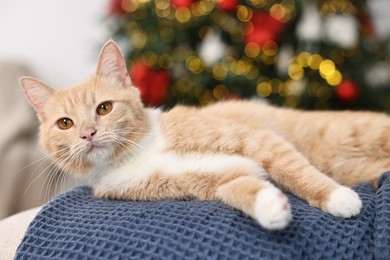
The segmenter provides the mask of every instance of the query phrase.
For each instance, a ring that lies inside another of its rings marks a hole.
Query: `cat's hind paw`
[[[362,208],[362,202],[359,197],[357,193],[351,189],[346,187],[339,187],[331,193],[327,203],[326,202],[326,209],[324,210],[333,215],[338,217],[349,218],[355,216],[359,214]]]
[[[254,210],[255,216],[257,220],[265,229],[274,230],[282,229],[286,227],[292,219],[291,209],[290,208],[287,197],[278,189],[274,187],[268,187],[258,192],[256,197]]]

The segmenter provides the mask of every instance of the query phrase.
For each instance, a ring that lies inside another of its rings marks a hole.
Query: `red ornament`
[[[129,71],[130,76],[134,85],[139,89],[141,93],[141,97],[144,103],[151,106],[159,106],[163,105],[166,100],[167,91],[169,86],[171,82],[171,77],[167,70],[159,69],[153,69],[146,65],[143,60],[137,60],[132,66]]]
[[[245,43],[257,43],[258,45],[262,45],[268,41],[277,41],[280,35],[283,31],[285,27],[285,24],[273,18],[269,13],[259,11],[254,13],[249,24],[246,29]]]
[[[174,8],[178,9],[177,8],[183,7],[190,8],[192,5],[194,1],[195,0],[171,0],[171,4]]]
[[[224,99],[229,100],[240,100],[241,98],[241,96],[239,94],[235,93],[231,93]]]
[[[239,0],[217,0],[216,5],[217,3],[218,8],[226,12],[233,12],[235,11],[238,4]]]
[[[129,6],[132,5],[131,0],[111,0],[109,4],[109,14],[112,15],[122,15],[126,14],[126,12],[124,8],[125,6]]]
[[[359,89],[357,85],[353,82],[348,80],[344,80],[346,81],[342,81],[338,87],[336,89],[336,93],[338,98],[342,101],[346,103],[353,103],[358,99],[360,92],[359,94]]]
[[[361,9],[359,10],[358,11],[357,16],[360,23],[360,28],[364,35],[369,36],[375,36],[375,28],[372,19],[370,15],[366,10],[362,9]]]

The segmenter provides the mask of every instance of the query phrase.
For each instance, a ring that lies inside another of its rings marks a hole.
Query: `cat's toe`
[[[256,197],[255,206],[254,210],[256,219],[263,227],[267,229],[274,230],[282,229],[288,225],[292,218],[291,212],[287,197],[278,189],[274,187],[270,187],[259,191]]]
[[[362,208],[362,202],[359,197],[357,193],[351,189],[346,187],[339,187],[331,193],[327,203],[326,202],[326,209],[324,210],[335,216],[340,217],[347,218],[358,215]]]

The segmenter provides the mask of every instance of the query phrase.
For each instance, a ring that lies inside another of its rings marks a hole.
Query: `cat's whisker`
[[[129,149],[130,147],[130,151],[134,152],[133,153],[141,151],[145,149],[145,148],[140,145],[139,144],[132,141],[124,138],[120,138],[116,137],[111,140],[111,142],[113,142],[119,145],[119,148],[123,151],[125,151]],[[133,151],[134,150],[136,151]]]
[[[34,164],[41,163],[35,168],[39,168],[40,165],[42,165],[42,161],[45,162],[45,161],[49,161],[50,157],[55,155],[65,150],[65,148],[60,150],[59,150],[55,152],[45,155],[44,155],[40,158],[34,161],[20,169],[16,172],[12,173],[11,176],[15,176],[22,172],[26,169],[34,165]]]
[[[46,189],[44,194],[44,198],[46,202],[50,199],[50,194],[52,190],[52,184],[56,177],[58,177],[57,171],[56,167],[54,167],[48,176],[49,176],[48,180],[47,181]],[[45,181],[46,183],[46,180]],[[44,184],[45,186],[45,183]]]
[[[133,126],[132,127],[137,130],[142,130],[147,131],[151,128],[147,127]],[[131,130],[127,127],[128,128],[121,127],[115,128],[118,130]],[[116,123],[121,124],[126,124],[129,122],[125,121],[119,121]]]
[[[61,170],[62,169],[57,169],[56,172],[57,177],[58,175],[56,182],[56,187],[55,194],[57,194],[57,190],[58,182],[60,183],[59,188],[60,188],[60,192],[58,193],[62,193],[66,190],[65,189],[61,183],[63,182],[64,177],[68,176],[68,175],[67,171]]]
[[[52,161],[49,165],[41,174],[47,170],[47,169],[51,168],[43,183],[43,185],[40,192],[40,196],[42,196],[43,187],[45,186],[46,181],[48,181],[48,185],[46,189],[45,196],[44,200],[48,200],[51,186],[52,184],[52,182],[56,177],[60,168],[56,165],[56,163],[66,157],[69,153],[69,152],[60,156],[58,160],[57,158],[57,161]],[[35,181],[34,179],[33,183]],[[31,182],[30,186],[32,184]]]
[[[137,135],[141,136],[146,134],[147,132],[148,134],[148,129],[147,129],[140,131],[139,130],[137,131],[126,129],[115,129],[106,133],[108,133],[108,134],[121,136],[125,137],[123,136],[133,135]]]
[[[128,135],[128,134],[143,135],[145,134],[149,131],[135,131],[124,129],[113,129],[115,130],[111,130],[106,132],[107,134],[120,135]]]
[[[41,161],[43,162],[39,163],[39,165],[35,168],[31,174],[34,175],[37,171],[37,169],[39,169],[43,163],[47,162],[45,161]],[[41,172],[38,176],[37,178],[42,174],[49,168],[53,165],[53,162],[52,162],[42,171]]]
[[[85,147],[86,146],[79,144],[74,147],[73,156],[70,161],[73,161],[73,165],[75,165],[80,169],[82,169],[82,165],[84,165],[84,161],[86,160],[85,155],[86,157],[85,150],[86,152]],[[77,172],[81,172],[80,170]]]
[[[15,176],[22,172],[26,169],[34,165],[35,164],[45,160],[46,159],[50,158],[48,157],[50,156],[44,156],[39,159],[25,166],[16,172],[15,172],[10,175]],[[39,166],[40,165],[36,166],[39,167]]]
[[[36,177],[34,179],[28,186],[25,190],[23,194],[23,196],[25,196],[27,192],[34,183],[46,172],[49,168],[53,166],[55,162],[51,162],[42,172],[41,170],[41,173]],[[35,172],[34,170],[33,174]]]
[[[148,133],[149,129],[137,129],[138,131],[123,129],[118,129],[111,131],[116,134],[137,134],[142,135]],[[140,131],[141,130],[143,131]]]
[[[70,153],[70,152],[69,148],[68,151],[60,156],[54,163],[54,167],[51,169],[50,174],[51,175],[49,179],[48,188],[46,189],[45,198],[45,199],[49,199],[50,195],[50,190],[53,183],[57,176],[57,180],[59,179],[62,174],[64,174],[64,170],[59,167],[56,165],[64,164],[62,163],[66,160]],[[56,185],[54,188],[54,192],[56,195],[57,191],[57,183],[56,181]]]
[[[132,150],[136,150],[136,152],[138,152],[144,150],[144,148],[140,145],[139,144],[128,139],[127,138],[112,134],[109,134],[101,136],[99,141],[103,144],[109,145],[113,149],[111,150],[121,149],[121,151],[124,151],[129,150],[135,152]],[[113,143],[118,145],[114,147]]]
[[[60,173],[56,180],[55,187],[55,193],[57,194],[62,193],[61,190],[61,178],[63,174],[63,172],[60,172]],[[59,190],[59,192],[57,192],[57,187]]]
[[[118,141],[122,143],[132,144],[134,148],[135,147],[136,147],[141,150],[144,150],[144,146],[143,148],[142,145],[136,142],[129,139],[123,137],[117,136],[118,137],[113,137],[112,140],[114,140]]]
[[[61,186],[62,188],[61,193],[67,192],[66,191],[66,187],[67,179],[69,175],[62,172],[61,175],[62,176],[61,181],[62,182]]]
[[[52,189],[52,183],[56,177],[57,176],[56,171],[51,170],[47,176],[46,177],[43,184],[40,192],[40,196],[42,196],[44,186],[45,188],[46,186],[45,193],[43,194],[44,198],[44,201],[47,202],[50,198],[50,193]],[[47,181],[47,185],[46,183]]]
[[[59,167],[56,171],[57,175],[59,171],[59,175],[57,179],[56,178],[55,189],[55,194],[57,194],[57,189],[59,185],[60,190],[60,193],[63,193],[65,190],[65,185],[64,187],[65,179],[69,173],[70,167],[74,164],[74,160],[77,159],[77,154],[74,154],[70,157],[64,158],[63,162],[61,163],[62,165],[61,170]]]
[[[122,142],[130,143],[140,148],[140,149],[144,149],[144,147],[143,147],[138,143],[135,142],[131,140],[120,136],[117,136],[112,139],[118,140]]]

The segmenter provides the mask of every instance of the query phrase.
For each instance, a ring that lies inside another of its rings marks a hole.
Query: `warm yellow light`
[[[301,52],[301,53],[297,55],[296,59],[295,59],[298,64],[299,64],[303,67],[307,67],[308,65],[308,60],[311,55],[309,54],[311,53],[305,52]]]
[[[246,7],[247,6],[239,5],[237,11],[237,17],[240,21],[245,22],[247,22],[252,18],[253,12],[251,9]]]
[[[355,5],[348,0],[327,0],[329,1],[325,1],[322,5],[320,9],[320,13],[324,16],[327,16],[332,15],[338,13],[348,14],[351,15],[355,15],[357,12]]]
[[[180,92],[178,93],[184,94],[188,92],[191,88],[191,86],[188,81],[186,81],[182,80],[184,81],[179,81],[177,85],[177,90]]]
[[[148,65],[152,67],[155,66],[156,63],[158,58],[156,53],[155,53],[151,51],[148,51],[144,53],[144,57]]]
[[[270,80],[270,83],[273,88],[273,90],[277,90],[279,86],[282,82],[279,78],[274,78]]]
[[[335,73],[336,68],[334,62],[328,59],[321,61],[319,68],[321,76],[326,79],[328,77],[334,73]]]
[[[272,93],[273,89],[271,84],[267,82],[260,82],[257,86],[256,91],[257,89],[257,93],[259,96],[266,97],[270,95]]]
[[[147,42],[147,37],[145,33],[139,30],[140,31],[135,31],[131,36],[130,40],[131,42],[133,47],[139,49],[143,48]]]
[[[296,96],[288,96],[287,98],[286,96],[285,102],[286,106],[291,107],[297,107],[300,102],[300,97]]]
[[[188,8],[184,7],[179,7],[181,8],[176,9],[175,16],[178,21],[182,23],[184,23],[189,21],[191,17],[191,12]]]
[[[222,80],[225,79],[228,73],[228,69],[227,65],[223,64],[218,64],[213,67],[213,74],[214,78],[218,80]]]
[[[284,5],[286,4],[276,4],[272,5],[269,12],[272,17],[281,22],[285,23],[291,20],[292,17],[295,10],[294,9],[294,5],[292,4]]]
[[[248,74],[251,69],[251,66],[247,61],[243,60],[236,60],[231,63],[231,70],[234,74],[239,75],[244,75]]]
[[[341,83],[342,79],[342,74],[337,70],[335,70],[334,73],[333,73],[326,78],[327,81],[329,85],[333,86],[337,86]]]
[[[313,54],[308,57],[307,62],[308,66],[312,69],[315,70],[319,69],[319,67],[321,63],[323,60],[323,58],[318,54]]]
[[[200,96],[199,99],[199,104],[202,106],[209,104],[212,100],[212,96],[210,92],[211,91],[205,90],[204,90]]]
[[[132,3],[134,2],[130,0],[122,0],[121,5],[122,8],[125,12],[130,13],[136,11],[138,8],[138,3],[136,2]]]
[[[270,15],[274,18],[280,21],[283,21],[284,19],[285,14],[286,16],[286,11],[282,4],[275,4],[271,6],[270,11]]]
[[[258,8],[266,6],[268,4],[268,0],[248,0],[248,2]]]
[[[228,88],[224,85],[219,85],[217,86],[213,89],[213,93],[214,97],[218,100],[222,100],[226,98],[229,94],[229,92]]]
[[[214,9],[215,3],[214,1],[204,0],[199,0],[201,1],[196,1],[192,4],[191,9],[193,15],[196,16],[200,16],[207,15]]]
[[[288,75],[289,75],[291,79],[295,80],[299,80],[303,78],[304,74],[304,70],[301,64],[294,63],[290,65],[288,71]]]
[[[281,96],[286,97],[291,95],[292,93],[292,89],[291,85],[287,82],[283,82],[279,84],[278,88],[278,92]]]
[[[186,66],[192,73],[197,74],[201,73],[203,70],[203,65],[201,59],[195,56],[189,56],[186,60]]]
[[[278,47],[277,43],[271,40],[266,42],[265,42],[263,46],[263,50],[264,54],[268,56],[272,56],[276,55],[277,51],[278,51]]]
[[[155,0],[155,6],[156,8],[161,10],[165,9],[170,8],[170,1],[168,0]]]
[[[171,12],[171,8],[170,3],[168,0],[159,0],[155,1],[155,9],[156,15],[162,18],[166,18],[166,17],[170,16]]]
[[[252,43],[248,43],[245,47],[245,51],[244,49],[246,55],[250,58],[256,58],[260,53],[260,46],[258,44],[254,43],[250,42]]]
[[[253,32],[254,28],[254,26],[252,22],[250,22],[246,23],[246,25],[245,34],[249,35],[250,34]]]

